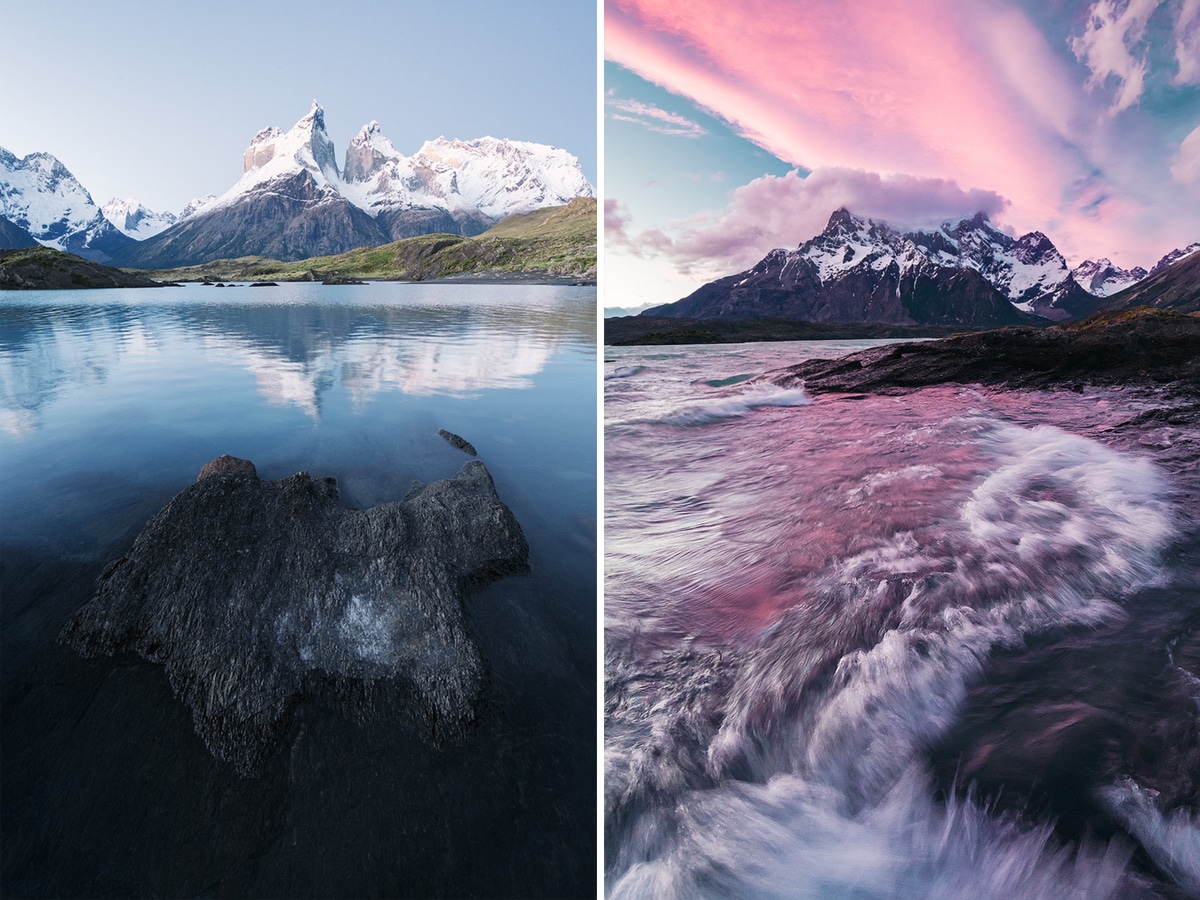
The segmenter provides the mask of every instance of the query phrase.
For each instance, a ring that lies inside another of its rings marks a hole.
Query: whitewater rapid
[[[1177,450],[1155,459],[1156,434],[1116,440],[1113,431],[1151,401],[1110,392],[1091,396],[1025,395],[950,386],[885,397],[817,397],[750,381],[754,375],[808,352],[845,353],[842,345],[609,350],[606,392],[606,670],[605,715],[606,889],[612,897],[1080,897],[1187,896],[1200,889],[1200,830],[1196,801],[1198,718],[1195,661],[1169,648],[1192,645],[1200,620],[1194,496],[1178,486],[1189,462]],[[1155,692],[1143,721],[1126,713],[1135,691]]]

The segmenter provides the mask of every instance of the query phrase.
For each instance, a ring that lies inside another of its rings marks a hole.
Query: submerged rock
[[[453,446],[467,453],[472,457],[477,456],[477,452],[474,446],[469,442],[460,436],[444,429],[439,429],[437,433]]]
[[[87,657],[130,649],[165,666],[175,693],[192,708],[195,728],[214,755],[251,774],[266,759],[292,708],[314,676],[409,692],[436,740],[452,737],[473,719],[484,678],[480,651],[464,625],[463,593],[507,574],[528,570],[528,544],[514,516],[500,499],[483,462],[470,461],[451,479],[414,486],[404,500],[358,511],[338,505],[336,480],[301,473],[276,481],[260,481],[251,462],[226,456],[206,464],[197,482],[179,493],[145,527],[127,554],[107,567],[99,579],[95,596],[67,624],[59,638]]]

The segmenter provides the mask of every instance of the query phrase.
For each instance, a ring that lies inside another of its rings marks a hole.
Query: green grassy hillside
[[[597,255],[597,200],[581,197],[564,206],[548,208],[508,218],[482,234],[469,238],[446,234],[423,235],[376,247],[365,247],[336,255],[288,263],[261,257],[221,260],[196,266],[146,272],[152,278],[171,281],[228,280],[286,281],[323,279],[327,275],[366,280],[422,280],[459,277],[595,279]]]

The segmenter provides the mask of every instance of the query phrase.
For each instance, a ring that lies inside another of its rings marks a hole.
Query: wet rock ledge
[[[260,481],[251,462],[226,456],[205,465],[197,482],[179,493],[145,527],[127,554],[107,567],[99,579],[95,596],[66,624],[59,639],[87,657],[130,649],[165,666],[175,694],[192,708],[196,731],[214,754],[247,775],[256,771],[272,750],[293,708],[315,676],[366,688],[407,691],[436,742],[457,736],[473,719],[484,680],[481,653],[465,626],[463,594],[503,576],[528,570],[528,546],[518,522],[498,496],[484,463],[470,460],[453,479],[415,485],[404,500],[359,511],[338,505],[336,480],[301,473],[276,481]]]
[[[1142,307],[1131,310],[1099,313],[1082,322],[1046,328],[1008,328],[917,343],[892,344],[860,352],[835,360],[811,360],[799,365],[767,373],[763,379],[788,388],[800,384],[812,394],[900,390],[944,383],[996,385],[1011,388],[1061,388],[1083,390],[1089,385],[1134,385],[1151,386],[1186,395],[1200,394],[1200,314],[1185,314]]]

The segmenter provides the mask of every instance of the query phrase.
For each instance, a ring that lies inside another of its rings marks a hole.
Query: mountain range
[[[243,175],[225,194],[192,200],[179,215],[152,212],[133,199],[108,201],[101,209],[60,161],[47,153],[33,153],[21,160],[0,147],[0,242],[12,247],[26,234],[38,242],[100,262],[140,268],[164,268],[253,255],[292,261],[430,233],[479,234],[507,216],[595,196],[575,157],[564,150],[536,143],[486,137],[469,141],[439,139],[428,141],[411,157],[397,151],[374,120],[363,127],[348,146],[341,169],[326,131],[322,108],[315,100],[308,114],[286,132],[274,126],[258,131],[243,154]]]
[[[1048,237],[1037,231],[1015,238],[995,228],[983,213],[927,231],[907,231],[839,209],[832,214],[824,231],[794,250],[774,249],[751,269],[713,281],[677,302],[644,310],[645,316],[721,319],[783,318],[832,323],[868,322],[901,325],[920,324],[979,328],[1082,318],[1102,308],[1113,308],[1109,300],[1200,250],[1200,242],[1168,254],[1151,269],[1123,270],[1106,259],[1089,260],[1072,269]]]

